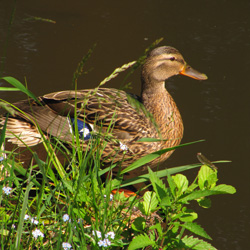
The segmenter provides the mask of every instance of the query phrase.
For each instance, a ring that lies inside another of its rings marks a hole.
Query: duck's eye
[[[174,57],[170,57],[171,62],[172,61],[175,61],[177,59]]]

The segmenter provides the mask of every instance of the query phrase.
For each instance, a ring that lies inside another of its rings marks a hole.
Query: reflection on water
[[[214,208],[205,211],[201,215],[202,224],[213,238],[213,244],[219,249],[247,249],[250,217],[249,212],[249,184],[250,168],[245,156],[249,154],[250,149],[248,128],[250,124],[249,109],[249,72],[250,62],[249,58],[250,40],[250,4],[248,0],[236,1],[232,0],[210,1],[180,1],[176,2],[162,1],[136,1],[129,0],[125,2],[109,1],[89,2],[81,1],[74,3],[65,2],[58,4],[47,0],[35,2],[28,0],[18,5],[9,38],[3,75],[11,75],[24,82],[24,77],[27,77],[28,87],[37,95],[72,88],[71,82],[73,73],[82,57],[94,43],[98,43],[95,51],[83,70],[93,69],[90,73],[81,77],[78,83],[80,88],[93,88],[116,68],[139,57],[156,38],[165,37],[164,44],[173,46],[180,50],[189,64],[208,75],[208,80],[201,83],[182,77],[171,78],[167,85],[181,112],[185,125],[184,142],[205,138],[207,142],[177,151],[165,165],[173,166],[196,162],[196,152],[203,152],[210,160],[226,159],[233,160],[232,164],[219,166],[219,178],[222,183],[235,185],[238,191],[236,195],[225,198],[215,199],[213,203]],[[13,6],[12,1],[3,1],[0,11],[0,57],[2,61],[4,54],[3,48],[8,35],[8,25]],[[140,76],[137,72],[127,80],[132,82],[134,94],[140,93]],[[1,92],[0,97],[13,102],[26,97],[22,94]],[[38,16],[54,20],[56,24],[41,22],[32,22],[25,20],[29,16]],[[106,86],[119,86],[122,76]]]

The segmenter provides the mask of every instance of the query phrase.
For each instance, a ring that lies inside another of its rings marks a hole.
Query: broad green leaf
[[[187,189],[188,188],[188,184],[189,184],[187,179],[186,176],[185,176],[181,174],[176,174],[178,175],[172,176],[172,177],[176,185],[178,190],[177,195],[178,196],[182,195]]]
[[[181,196],[184,197],[177,200],[180,202],[185,203],[189,201],[198,199],[208,196],[221,194],[225,194],[227,192],[216,190],[196,190],[198,191],[194,191],[190,194]]]
[[[185,244],[186,248],[190,249],[199,250],[216,250],[216,248],[215,248],[209,243],[197,238],[192,237],[194,236],[187,237],[189,236],[185,236],[181,241]]]
[[[192,222],[198,218],[198,214],[192,211],[193,212],[189,212],[188,211],[184,212],[180,218],[179,217],[180,221],[185,222]]]
[[[156,229],[158,233],[158,234],[160,238],[163,234],[162,227],[161,223],[156,223],[156,224],[150,227],[149,229],[152,230]]]
[[[128,250],[133,250],[143,248],[149,246],[154,246],[155,244],[155,242],[150,239],[146,234],[142,235],[135,236],[129,245]]]
[[[168,191],[165,185],[162,181],[163,180],[160,180],[155,172],[154,172],[149,168],[148,168],[150,180],[152,184],[153,188],[156,193],[157,196],[159,200],[160,201],[167,196],[168,196]]]
[[[205,231],[201,226],[196,223],[191,222],[187,222],[187,223],[180,225],[184,228],[195,234],[196,234],[207,239],[212,240],[212,239]]]
[[[224,193],[227,194],[232,194],[236,193],[236,190],[233,186],[224,184],[219,184],[221,185],[216,186],[210,190],[217,191],[219,191]]]
[[[143,204],[144,210],[146,215],[149,215],[157,208],[158,202],[156,195],[156,193],[155,192],[147,191],[143,196],[143,201],[144,199]]]
[[[217,171],[205,165],[203,165],[200,170],[198,174],[198,184],[201,190],[202,189],[209,189],[214,187],[215,186],[218,179],[217,178]]]
[[[210,199],[206,197],[205,198],[199,199],[197,201],[199,205],[200,206],[204,208],[210,208],[211,206],[211,199]]]
[[[145,229],[146,223],[146,222],[145,218],[141,217],[139,217],[135,219],[132,225],[133,226],[131,226],[134,231],[141,232]]]
[[[160,203],[160,206],[162,207],[165,206],[163,207],[167,207],[171,206],[172,202],[171,204],[171,199],[169,195],[168,194],[165,198],[164,196]]]

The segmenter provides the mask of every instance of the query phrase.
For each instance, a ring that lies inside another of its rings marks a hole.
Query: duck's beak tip
[[[198,80],[207,80],[208,78],[206,74],[202,73],[201,73],[198,71],[194,69],[188,65],[186,65],[180,72],[181,75],[184,75],[192,78]]]

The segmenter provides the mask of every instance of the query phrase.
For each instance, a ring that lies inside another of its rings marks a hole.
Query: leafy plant
[[[148,219],[157,210],[161,215],[160,219],[158,218],[151,227],[145,227],[146,221],[145,217],[138,217],[136,221],[133,223],[132,227],[136,232],[140,232],[131,242],[128,249],[132,250],[150,246],[154,249],[195,249],[199,250],[212,249],[216,249],[211,244],[202,239],[194,238],[193,235],[199,236],[207,240],[211,240],[211,238],[200,225],[194,222],[198,217],[198,215],[193,209],[187,208],[190,202],[195,201],[201,206],[207,208],[211,206],[211,201],[207,196],[222,194],[234,194],[236,191],[234,187],[224,184],[216,185],[218,180],[217,175],[217,170],[213,169],[206,165],[202,165],[196,178],[190,185],[185,175],[179,174],[172,176],[168,173],[167,180],[168,187],[159,178],[156,173],[149,169],[150,180],[153,187],[153,191],[144,193],[143,200],[139,202],[138,207],[143,215]],[[192,236],[184,235],[185,231],[189,231]]]
[[[33,159],[29,168],[25,169],[20,162],[16,162],[16,151],[11,152],[1,151],[0,213],[0,244],[3,249],[31,249],[35,248],[44,249],[97,249],[109,247],[111,249],[136,249],[150,247],[154,249],[216,249],[207,241],[212,239],[199,224],[195,222],[199,215],[190,207],[193,200],[201,206],[208,209],[211,205],[210,195],[231,194],[235,193],[235,189],[231,186],[223,184],[217,185],[218,179],[217,170],[209,164],[202,165],[194,181],[190,184],[187,178],[179,172],[200,167],[201,164],[192,164],[154,172],[150,168],[148,173],[126,181],[122,181],[122,175],[143,165],[160,156],[166,152],[192,143],[182,145],[158,151],[139,159],[118,174],[118,178],[112,179],[108,178],[116,164],[103,168],[101,161],[101,156],[104,145],[99,139],[89,141],[88,150],[83,153],[78,133],[72,137],[72,147],[69,151],[59,139],[46,138],[41,130],[39,130],[48,156],[43,162],[31,148],[27,148],[33,154]],[[134,196],[127,197],[121,188],[150,180],[153,191],[145,191],[142,198],[138,193]],[[38,99],[17,80],[11,77],[3,78],[18,89],[36,100]],[[70,163],[64,168],[54,153],[58,151],[64,151]],[[133,62],[115,70],[102,84],[133,64]],[[2,127],[0,144],[4,146],[6,126],[6,121]],[[77,84],[77,78],[82,71],[82,63],[74,77],[74,83]],[[13,105],[7,108],[8,112],[16,111]],[[165,183],[159,178],[167,178]],[[2,102],[2,106],[6,106],[6,102]]]

